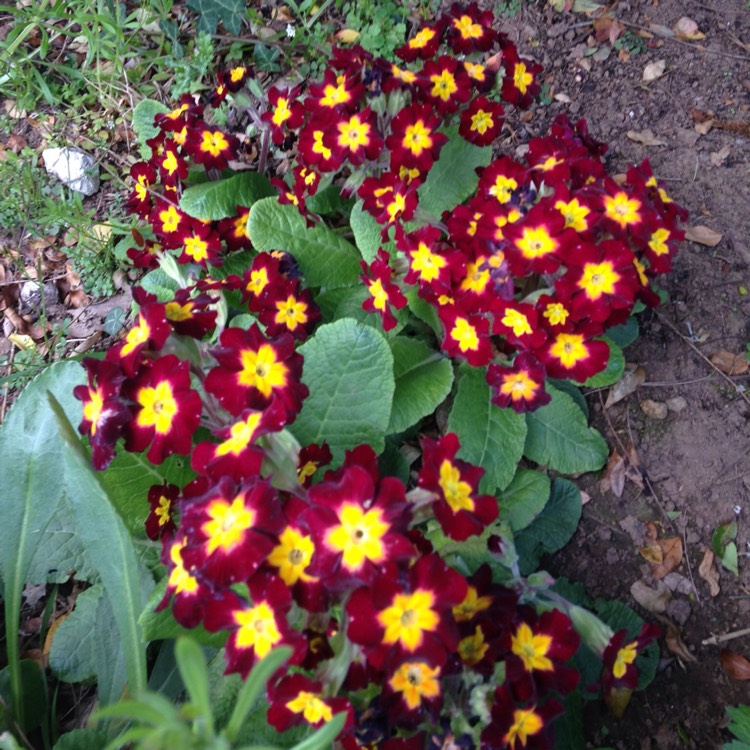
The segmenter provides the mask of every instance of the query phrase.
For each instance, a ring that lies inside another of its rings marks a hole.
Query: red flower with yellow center
[[[446,116],[458,110],[459,106],[469,100],[471,93],[471,82],[464,66],[454,57],[442,54],[436,61],[431,60],[425,63],[419,78],[423,93],[427,100],[441,115]]]
[[[294,282],[279,287],[275,294],[273,289],[260,299],[262,306],[258,314],[259,321],[266,327],[267,335],[274,336],[283,333],[290,333],[299,341],[304,341],[320,317],[320,313],[312,298],[309,290],[298,291],[298,282]]]
[[[609,183],[608,187],[610,192],[603,197],[603,206],[605,222],[608,227],[623,232],[629,229],[633,230],[639,227],[643,220],[643,202],[623,189],[618,189],[614,183]]]
[[[227,589],[205,610],[204,625],[211,632],[229,629],[230,633],[226,643],[225,656],[227,664],[226,673],[238,673],[245,679],[255,663],[267,655],[273,648],[283,645],[292,646],[291,664],[299,664],[304,657],[307,642],[302,634],[290,628],[286,616],[291,604],[291,596],[288,588],[278,577],[268,574],[259,574],[252,577],[248,583],[250,602]]]
[[[554,208],[563,216],[564,222],[564,228],[569,228],[580,234],[587,232],[591,229],[594,217],[591,206],[587,203],[585,199],[578,196],[572,197],[568,191],[559,191],[555,196]]]
[[[538,78],[542,72],[542,66],[526,59],[519,58],[515,46],[507,41],[503,51],[503,65],[505,72],[501,89],[502,99],[522,109],[528,108],[540,91],[541,87]]]
[[[192,450],[192,436],[199,424],[202,406],[199,394],[190,388],[189,362],[179,360],[175,355],[168,355],[155,361],[149,366],[142,369],[136,380],[127,383],[127,394],[135,405],[134,418],[127,426],[125,448],[132,452],[142,452],[150,445],[147,455],[148,460],[155,464],[161,464],[166,457],[174,453],[185,455]]]
[[[347,715],[346,728],[353,726],[354,713],[347,699],[342,697],[325,697],[322,684],[302,674],[293,674],[283,677],[277,685],[268,690],[269,707],[267,715],[268,722],[278,731],[285,731],[295,726],[306,723],[315,727],[319,727],[331,721],[335,715],[345,711]]]
[[[514,192],[518,190],[524,184],[528,169],[506,155],[492,162],[488,167],[481,171],[477,194],[485,197],[492,197],[501,205],[510,202]]]
[[[146,536],[154,541],[165,535],[172,535],[176,529],[175,518],[175,502],[179,494],[179,487],[165,482],[159,485],[154,485],[149,489],[148,496],[150,511],[145,523]]]
[[[353,642],[362,646],[369,663],[379,669],[387,658],[399,655],[407,658],[427,655],[431,664],[441,667],[458,643],[458,632],[450,611],[452,607],[461,602],[466,594],[466,579],[447,566],[437,554],[425,554],[406,570],[400,571],[390,563],[370,586],[357,589],[347,602],[346,609],[349,620],[347,635]]]
[[[309,487],[312,483],[313,478],[319,467],[329,464],[332,460],[332,455],[328,444],[324,441],[321,445],[313,444],[303,447],[299,453],[297,474],[299,482],[303,487]]]
[[[261,119],[271,128],[272,140],[277,145],[281,145],[289,132],[298,129],[303,124],[305,116],[305,107],[298,101],[299,87],[291,89],[272,86],[268,92],[269,111],[261,115]]]
[[[150,190],[152,185],[156,182],[157,176],[156,171],[152,165],[147,162],[138,162],[131,167],[130,171],[130,175],[135,181],[134,187],[125,204],[126,210],[137,215],[142,218],[147,217],[153,206],[153,199]]]
[[[73,393],[76,398],[83,402],[82,420],[78,428],[81,435],[88,435],[92,451],[92,462],[95,469],[104,470],[113,459],[117,440],[123,435],[125,427],[133,416],[120,394],[122,386],[125,381],[125,375],[117,363],[99,359],[87,358],[81,363],[87,372],[88,384],[74,387]]]
[[[200,569],[202,576],[217,586],[228,586],[239,581],[246,581],[254,574],[274,545],[275,534],[280,530],[283,520],[278,509],[278,498],[268,482],[254,477],[239,486],[232,478],[225,476],[191,501],[183,511],[180,527],[187,534],[188,544],[181,554],[186,563]]]
[[[166,317],[164,304],[156,302],[155,296],[147,294],[142,288],[136,287],[133,292],[135,301],[141,306],[138,315],[137,322],[127,333],[124,340],[107,351],[106,360],[118,363],[127,376],[133,377],[140,368],[142,362],[141,353],[147,348],[155,352],[162,348],[171,332],[171,327]]]
[[[160,155],[158,161],[159,174],[162,184],[173,186],[178,184],[188,176],[188,165],[185,159],[180,155],[176,144],[170,142],[166,142]]]
[[[395,54],[401,59],[406,62],[411,62],[418,58],[424,60],[428,60],[436,54],[442,38],[442,29],[440,25],[430,26],[425,24],[406,44],[395,50]]]
[[[220,346],[211,351],[219,365],[208,372],[205,382],[206,391],[216,396],[225,409],[236,416],[246,408],[263,409],[275,395],[286,408],[287,422],[291,422],[298,412],[308,390],[300,381],[302,366],[302,357],[294,351],[294,338],[287,333],[268,340],[257,325],[253,324],[249,330],[230,328],[224,330],[219,340]]]
[[[191,218],[174,205],[163,200],[158,200],[149,216],[149,220],[160,243],[166,248],[176,248],[182,245],[182,241],[189,229]]]
[[[219,221],[216,228],[220,237],[226,245],[228,250],[233,251],[250,248],[251,245],[249,235],[247,231],[247,225],[249,217],[250,209],[246,207],[237,206],[236,211],[236,215],[228,217]]]
[[[256,446],[257,439],[262,435],[281,430],[285,423],[286,413],[281,403],[274,399],[263,411],[245,410],[233,424],[215,432],[222,442],[201,442],[195,446],[191,459],[192,468],[198,473],[217,479],[224,475],[230,476],[238,481],[255,476],[259,472],[264,453]]]
[[[489,101],[486,97],[475,97],[468,107],[462,112],[459,127],[459,134],[467,141],[478,146],[488,146],[498,137],[504,121],[504,110],[498,103]]]
[[[519,277],[532,273],[553,273],[559,268],[561,255],[568,245],[575,241],[575,234],[568,230],[564,230],[564,220],[559,213],[550,211],[549,199],[544,199],[528,212],[525,217],[516,223],[508,224],[502,230],[509,244],[505,251],[508,258],[511,272],[514,276]]]
[[[454,3],[446,15],[447,27],[447,41],[452,50],[459,55],[469,54],[475,51],[489,51],[498,38],[498,33],[493,29],[494,17],[492,11],[488,10],[481,11],[475,1],[467,6],[460,3]]]
[[[491,710],[492,721],[481,733],[482,747],[488,750],[551,750],[554,744],[552,732],[552,722],[564,709],[556,699],[548,699],[544,704],[520,705],[507,686],[503,685],[495,690]]]
[[[311,84],[309,88],[309,95],[306,99],[304,105],[307,110],[322,113],[332,113],[336,111],[352,111],[356,110],[365,91],[364,87],[357,77],[336,71],[328,67],[324,72],[323,81],[319,83]]]
[[[236,159],[239,142],[237,138],[218,129],[213,129],[205,125],[193,128],[189,128],[184,148],[192,157],[195,162],[202,165],[207,169],[214,169],[221,170],[226,169],[230,160]]]
[[[474,667],[484,659],[490,648],[481,625],[477,624],[472,634],[465,637],[459,642],[457,649],[458,654],[464,664],[470,667]]]
[[[422,439],[422,466],[418,481],[419,487],[434,493],[438,498],[432,507],[444,533],[454,540],[462,541],[473,535],[480,534],[498,515],[497,500],[491,496],[478,494],[478,487],[485,470],[455,458],[460,448],[458,437],[452,432],[437,441],[426,438]]]
[[[492,352],[489,334],[489,320],[483,316],[465,312],[461,307],[454,305],[446,305],[439,308],[438,313],[445,332],[441,347],[449,356],[466,360],[471,366],[480,367],[488,363],[492,357]]]
[[[302,514],[301,522],[310,528],[317,553],[317,558],[311,574],[319,576],[334,590],[340,590],[358,583],[372,581],[387,561],[407,559],[414,554],[413,547],[404,535],[410,518],[403,484],[394,477],[381,479],[376,493],[374,481],[368,471],[360,466],[349,466],[339,479],[324,481],[309,489],[310,509]]]
[[[437,132],[441,122],[440,117],[434,113],[430,104],[414,104],[402,109],[391,122],[391,133],[386,139],[386,145],[391,153],[391,165],[393,170],[401,166],[419,169],[423,174],[427,172],[438,158],[441,148],[448,141],[445,134]]]
[[[174,537],[165,534],[162,538],[163,547],[162,561],[167,571],[167,583],[165,595],[157,606],[156,611],[164,609],[171,603],[171,611],[176,621],[185,628],[195,628],[203,618],[205,604],[211,601],[210,590],[196,578],[196,571],[185,564],[182,557],[182,553],[188,541],[185,536]]]
[[[210,305],[214,304],[214,299],[207,294],[200,294],[191,298],[191,289],[177,289],[174,299],[165,303],[165,317],[176,333],[198,339],[202,339],[215,326],[217,314],[216,310],[208,309]]]
[[[363,199],[363,206],[376,220],[382,226],[381,237],[384,241],[388,238],[388,229],[395,224],[398,231],[401,227],[401,222],[409,221],[414,215],[418,201],[416,189],[417,185],[413,182],[408,183],[392,172],[385,172],[379,177],[369,177],[364,180],[358,191],[358,195]]]
[[[338,146],[344,150],[346,157],[351,164],[356,166],[360,164],[366,159],[373,160],[377,158],[383,147],[383,141],[375,128],[373,116],[369,108],[359,112],[345,117],[336,123],[337,136],[336,141]]]
[[[219,235],[211,230],[210,225],[196,220],[190,220],[189,228],[183,238],[183,251],[177,259],[179,263],[196,263],[204,268],[208,265],[221,266],[221,241]]]
[[[491,310],[493,314],[493,334],[504,336],[508,343],[519,349],[535,349],[542,345],[546,338],[546,333],[538,323],[538,313],[532,304],[518,302],[513,299],[507,301],[500,298],[491,303]]]
[[[431,663],[428,658],[413,657],[403,661],[399,660],[386,666],[386,680],[382,697],[382,704],[390,723],[402,727],[415,727],[429,717],[434,720],[442,706],[441,673],[441,666]]]
[[[397,325],[397,321],[391,310],[391,306],[397,310],[406,307],[407,299],[397,285],[391,282],[392,271],[389,265],[389,257],[387,252],[380,248],[375,259],[369,266],[363,261],[359,262],[365,273],[359,277],[366,287],[370,295],[363,303],[362,307],[365,311],[380,314],[384,331],[391,330]]]
[[[493,363],[489,365],[486,377],[487,382],[492,390],[492,403],[502,408],[511,407],[518,413],[533,411],[549,402],[551,397],[545,390],[545,382],[546,372],[544,367],[530,352],[521,352],[515,359],[511,367],[506,367]]]
[[[274,299],[278,296],[278,290],[284,286],[285,279],[280,270],[280,259],[266,251],[255,256],[249,269],[244,272],[242,279],[243,302],[249,301],[251,311],[257,311],[263,308],[265,299],[269,298]]]
[[[584,332],[562,332],[557,334],[547,342],[543,348],[535,352],[543,362],[550,377],[573,380],[578,382],[582,382],[605,369],[609,356],[609,346],[605,341],[594,339]]]

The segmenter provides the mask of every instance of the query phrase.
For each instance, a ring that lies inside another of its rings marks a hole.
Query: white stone
[[[93,157],[78,148],[48,148],[41,153],[47,172],[57,177],[61,182],[77,192],[90,196],[97,192],[100,184],[97,165]]]

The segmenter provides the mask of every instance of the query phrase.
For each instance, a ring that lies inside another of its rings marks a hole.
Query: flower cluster
[[[215,221],[189,216],[179,205],[196,164],[212,179],[242,157],[245,140],[214,126],[210,110],[243,90],[253,70],[238,64],[221,71],[206,101],[184,96],[174,110],[156,117],[150,159],[133,165],[128,209],[151,226],[127,254],[138,268],[182,265],[181,286],[168,300],[136,288],[137,317],[131,329],[101,360],[85,359],[88,383],[76,389],[96,469],[108,467],[118,443],[160,465],[173,453],[188,456],[195,477],[184,486],[156,484],[148,494],[147,537],[161,544],[166,586],[160,609],[170,607],[180,625],[226,633],[227,671],[244,675],[275,646],[291,646],[293,671],[273,676],[268,688],[268,721],[280,731],[303,723],[317,728],[343,712],[348,719],[338,740],[343,748],[426,746],[429,733],[443,727],[486,750],[553,747],[552,724],[580,677],[570,663],[581,641],[562,599],[538,612],[527,603],[519,577],[501,586],[488,563],[461,573],[440,552],[470,540],[482,545],[499,512],[498,499],[479,490],[484,470],[459,458],[459,439],[451,433],[421,439],[421,465],[411,487],[382,471],[373,448],[362,444],[326,472],[333,455],[324,442],[299,448],[288,432],[308,395],[299,344],[312,334],[322,314],[286,248],[255,253],[247,231],[250,206],[236,206],[236,215]],[[684,214],[658,185],[646,163],[631,169],[621,184],[608,177],[601,160],[605,147],[588,136],[585,123],[557,119],[548,137],[531,140],[524,163],[503,155],[480,170],[475,194],[439,217],[420,213],[421,188],[451,137],[484,149],[497,140],[508,107],[526,108],[539,90],[541,69],[495,29],[491,12],[457,3],[433,23],[423,25],[397,52],[399,64],[377,59],[359,47],[336,51],[322,80],[307,87],[272,85],[254,124],[266,129],[260,148],[296,149],[286,181],[275,180],[281,202],[293,204],[314,225],[311,197],[336,179],[379,224],[382,244],[371,263],[362,262],[363,310],[379,315],[385,332],[398,326],[395,312],[407,306],[408,292],[434,308],[445,355],[485,369],[495,405],[528,411],[547,403],[546,377],[583,381],[605,368],[610,351],[603,332],[627,319],[636,301],[655,302],[650,280],[670,268]],[[634,639],[609,631],[595,649],[605,664],[602,688],[614,702],[634,685],[636,655],[655,635],[649,630]],[[244,271],[215,273],[228,259],[248,249]],[[227,308],[254,321],[241,327],[226,326]]]

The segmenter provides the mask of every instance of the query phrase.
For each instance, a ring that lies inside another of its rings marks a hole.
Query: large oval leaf
[[[508,521],[512,531],[516,533],[529,526],[543,510],[549,500],[551,485],[551,481],[548,475],[542,472],[525,469],[519,469],[510,485],[505,489],[499,497],[500,519]]]
[[[381,227],[372,215],[363,209],[363,201],[358,201],[354,206],[350,215],[350,225],[355,238],[356,245],[363,259],[369,264],[375,259],[378,249],[383,247],[390,252],[396,248],[392,241],[383,242],[381,238]]]
[[[235,216],[238,206],[249,208],[261,199],[275,195],[276,191],[265,176],[251,171],[244,171],[227,179],[208,182],[186,188],[180,200],[180,208],[189,215],[198,219],[217,220]]]
[[[476,189],[478,182],[477,168],[489,166],[492,156],[492,147],[479,147],[469,143],[459,135],[457,129],[453,128],[448,131],[449,139],[441,151],[439,159],[432,167],[424,183],[418,190],[420,208],[432,214],[438,220],[444,211],[453,209],[469,197]]]
[[[602,467],[608,455],[607,443],[598,431],[588,426],[585,416],[570,396],[556,389],[548,383],[546,387],[551,396],[551,401],[544,406],[526,415],[528,430],[525,447],[523,452],[526,457],[541,465],[566,474],[576,474],[596,470]]]
[[[395,386],[393,371],[393,357],[385,337],[373,328],[346,318],[318,327],[314,336],[298,349],[304,355],[303,381],[311,391],[291,429],[301,445],[328,441],[336,463],[341,463],[344,451],[363,443],[371,445],[377,453],[382,452],[390,416]]]
[[[448,421],[448,430],[457,433],[461,446],[458,457],[484,468],[486,472],[480,485],[481,491],[492,493],[497,489],[503,489],[511,482],[523,452],[527,429],[523,416],[508,408],[502,409],[491,403],[492,392],[485,379],[485,369],[465,366],[461,372],[457,394]]]
[[[453,383],[453,370],[449,360],[419,340],[399,337],[391,340],[390,344],[394,359],[395,390],[392,410],[388,427],[388,434],[402,432],[433,412],[449,394]]]
[[[282,250],[291,253],[297,262],[308,284],[315,287],[333,287],[352,286],[357,284],[361,271],[359,254],[353,245],[321,223],[313,227],[307,227],[305,220],[294,206],[279,204],[275,198],[267,198],[258,202],[250,213],[248,229],[251,240],[258,251]]]

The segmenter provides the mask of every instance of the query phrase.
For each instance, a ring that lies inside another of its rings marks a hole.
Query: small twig
[[[701,352],[689,338],[683,335],[671,321],[666,318],[663,314],[656,310],[655,313],[660,320],[664,323],[686,343],[690,346],[690,348],[727,382],[731,385],[734,390],[738,393],[738,397],[742,398],[750,406],[750,399],[746,393],[738,389],[733,380],[720,369],[705,355]]]
[[[720,635],[715,635],[701,641],[702,645],[717,645],[746,635],[750,635],[750,628],[745,628],[740,630],[734,631]]]
[[[698,602],[702,608],[702,602],[700,596],[693,574],[689,556],[686,534],[687,528],[687,513],[685,510],[685,524],[682,530],[683,544],[683,555],[695,595]]]
[[[4,384],[4,391],[2,403],[0,410],[0,424],[3,423],[6,411],[10,387],[9,381]],[[8,369],[6,375],[7,376],[11,375],[13,362],[15,355],[15,346],[11,351],[8,362]]]

